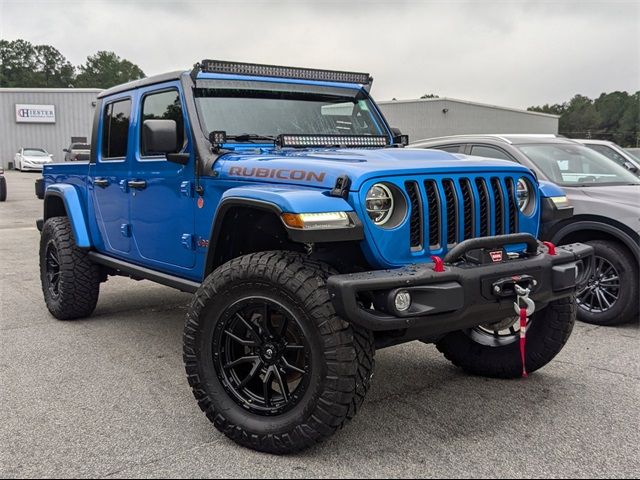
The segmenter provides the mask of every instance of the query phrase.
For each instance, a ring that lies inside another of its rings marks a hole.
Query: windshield
[[[89,150],[90,148],[91,147],[87,144],[73,144],[71,147],[72,150]]]
[[[581,145],[559,144],[537,144],[533,145],[524,145],[517,147],[552,181],[560,185],[569,186],[578,186],[628,184],[640,184],[640,180],[633,174],[613,161],[599,153],[587,147]]]
[[[44,150],[40,149],[24,149],[23,151],[23,155],[26,156],[37,156],[35,157],[42,156],[47,156],[48,154]]]
[[[225,131],[228,138],[245,134],[272,137],[283,134],[379,135],[387,133],[381,129],[382,121],[373,109],[371,100],[361,91],[341,88],[262,82],[220,82],[210,81],[205,84],[207,88],[196,88],[195,94],[198,111],[207,135],[213,131]],[[260,139],[254,139],[253,142],[260,142]]]

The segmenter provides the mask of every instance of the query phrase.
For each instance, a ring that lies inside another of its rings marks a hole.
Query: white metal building
[[[0,88],[0,164],[5,168],[13,161],[15,153],[22,147],[43,148],[53,155],[54,161],[64,161],[63,149],[68,147],[73,137],[84,137],[90,142],[96,97],[101,90],[72,88],[54,89],[14,88]]]
[[[399,128],[403,134],[408,134],[411,142],[434,137],[461,134],[558,134],[559,116],[448,98],[427,99],[388,101],[379,102],[380,108],[391,126]]]

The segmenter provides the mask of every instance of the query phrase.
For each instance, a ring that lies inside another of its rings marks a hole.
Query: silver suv
[[[610,141],[589,139],[573,139],[576,141],[606,156],[620,165],[631,171],[637,175],[640,175],[640,160],[632,154],[615,143]]]

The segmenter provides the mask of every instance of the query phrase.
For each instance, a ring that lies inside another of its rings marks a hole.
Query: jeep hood
[[[237,151],[223,155],[213,166],[214,173],[222,179],[266,183],[278,183],[302,185],[313,187],[333,188],[338,177],[346,175],[351,179],[351,191],[357,191],[367,180],[398,175],[423,175],[451,173],[453,168],[456,173],[475,172],[479,173],[500,172],[529,173],[529,169],[509,161],[455,155],[439,150],[399,148],[387,148],[385,149],[357,149],[287,150],[263,152],[256,150]]]

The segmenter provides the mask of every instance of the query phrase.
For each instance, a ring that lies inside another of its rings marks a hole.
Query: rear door
[[[181,269],[194,267],[196,258],[194,230],[195,224],[194,173],[194,157],[185,117],[182,106],[184,102],[178,82],[171,82],[141,89],[135,117],[136,126],[135,153],[132,161],[131,182],[131,220],[135,245],[139,255],[144,259],[144,263],[158,269],[179,273]],[[178,136],[175,152],[191,153],[189,162],[185,165],[168,162],[165,155],[146,150],[142,136],[143,122],[150,119],[168,119],[177,122]]]
[[[92,169],[91,188],[98,227],[104,242],[104,249],[108,252],[120,256],[128,257],[131,250],[131,226],[129,220],[129,198],[127,181],[129,176],[131,153],[130,143],[131,123],[131,115],[133,100],[130,95],[106,99],[102,105],[102,119],[98,133],[98,139],[96,163]]]

